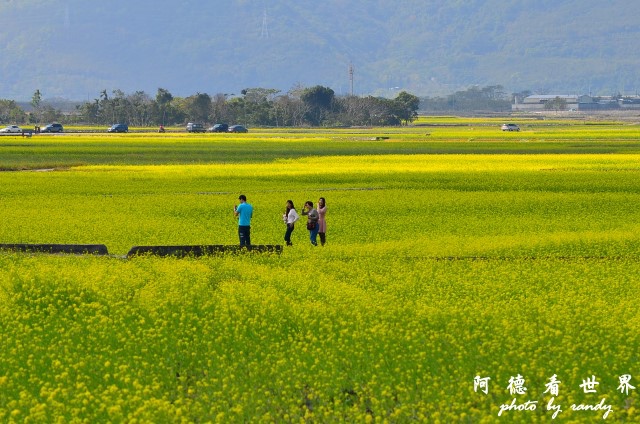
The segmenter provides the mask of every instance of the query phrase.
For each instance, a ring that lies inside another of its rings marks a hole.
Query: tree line
[[[427,112],[468,112],[475,111],[502,112],[511,111],[512,98],[519,95],[515,94],[508,95],[504,90],[503,86],[499,85],[482,87],[475,86],[463,91],[458,91],[452,94],[442,97],[426,97],[421,99],[421,110]]]
[[[370,96],[336,96],[332,89],[318,85],[310,88],[296,87],[285,93],[275,89],[259,88],[247,88],[236,94],[215,94],[199,93],[186,97],[174,97],[167,89],[159,88],[153,98],[142,90],[127,94],[120,90],[102,90],[94,100],[77,105],[74,114],[64,114],[47,104],[43,104],[39,89],[35,92],[31,102],[31,113],[26,113],[14,100],[0,100],[0,122],[23,123],[61,122],[100,125],[123,123],[133,126],[182,125],[188,122],[215,123],[239,123],[251,126],[295,127],[300,126],[389,126],[412,122],[417,116],[417,110],[428,113],[486,112],[509,112],[515,96],[521,100],[532,92],[507,94],[501,85],[481,87],[477,86],[442,97],[417,97],[402,90],[394,99]]]
[[[43,106],[39,89],[35,92],[31,103],[32,111],[26,114],[13,100],[0,100],[0,122],[35,123],[56,121],[70,123],[109,125],[116,123],[123,123],[133,126],[183,125],[188,122],[213,123],[238,123],[250,126],[294,127],[299,126],[337,126],[398,125],[411,122],[416,118],[420,103],[420,98],[406,92],[400,92],[394,100],[379,97],[337,96],[331,88],[318,85],[310,88],[297,87],[284,94],[275,89],[257,88],[247,88],[236,94],[217,94],[212,96],[206,93],[199,93],[186,97],[175,97],[165,88],[159,88],[154,98],[141,90],[128,94],[120,90],[102,90],[94,100],[77,105],[75,113],[65,115],[49,106]]]

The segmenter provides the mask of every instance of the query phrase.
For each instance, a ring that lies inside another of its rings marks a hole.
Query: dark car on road
[[[112,133],[127,133],[128,131],[128,125],[124,124],[114,124],[106,131]]]
[[[209,128],[208,131],[211,132],[227,132],[229,128],[228,124],[220,123],[221,124],[216,124]]]
[[[63,127],[61,124],[57,123],[47,124],[44,128],[40,129],[42,133],[60,133],[64,131]]]
[[[228,132],[239,133],[246,133],[248,132],[247,128],[241,125],[234,125],[228,128]]]
[[[192,133],[203,133],[206,131],[204,126],[200,123],[188,123],[186,129],[187,132]]]

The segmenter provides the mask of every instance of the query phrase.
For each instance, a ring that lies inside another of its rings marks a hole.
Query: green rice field
[[[134,128],[130,134],[75,133],[0,138],[0,243],[106,244],[109,256],[0,252],[0,423],[354,423],[640,422],[640,260],[640,126],[627,123],[521,119],[520,132],[502,133],[498,118],[430,117],[404,128],[320,129],[252,129],[246,134],[186,134],[175,128],[162,135]],[[293,233],[293,245],[279,254],[226,254],[197,257],[124,257],[132,245],[237,245],[237,224],[232,211],[240,193],[254,206],[252,243],[282,245],[285,228],[281,218],[288,198],[300,209],[306,200],[327,199],[327,246],[312,247],[303,219]]]

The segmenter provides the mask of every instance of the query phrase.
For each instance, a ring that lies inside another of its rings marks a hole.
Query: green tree
[[[273,100],[279,91],[275,89],[259,88],[249,88],[241,91],[244,100],[243,111],[244,123],[250,125],[276,125],[275,118],[272,111],[273,105]]]
[[[185,110],[187,117],[190,121],[204,123],[208,122],[210,116],[212,104],[210,95],[204,93],[196,93],[196,94],[186,98],[185,101]]]
[[[32,96],[31,105],[33,107],[34,113],[35,123],[39,123],[41,119],[41,105],[42,97],[41,93],[39,89],[37,89]]]
[[[100,104],[98,99],[96,99],[92,102],[86,102],[81,105],[76,106],[76,110],[80,117],[81,122],[89,124],[96,124],[101,123],[99,114],[100,108]]]
[[[156,95],[155,102],[157,107],[159,111],[159,116],[155,119],[164,126],[167,118],[167,111],[170,106],[173,99],[173,95],[167,90],[162,88],[158,88]]]
[[[124,92],[120,89],[112,90],[112,97],[109,101],[113,118],[113,123],[129,123],[128,114],[128,109],[127,100]]]
[[[349,96],[338,99],[339,106],[339,116],[338,114],[339,123],[343,125],[365,125],[376,126],[399,125],[401,122],[397,115],[399,115],[400,104],[394,100],[370,96],[366,97]]]
[[[142,126],[142,127],[150,125],[153,111],[153,102],[149,96],[143,91],[136,91],[134,94],[127,96],[125,105],[127,109],[128,122],[135,126]]]
[[[107,124],[107,123],[111,124],[116,123],[115,106],[113,100],[109,98],[106,88],[100,92],[99,99],[95,99],[98,105],[98,111],[97,118],[98,122]]]
[[[308,108],[308,112],[305,119],[313,126],[321,125],[331,111],[335,97],[334,91],[330,88],[318,85],[313,87],[305,89],[302,93],[300,97],[302,101]]]
[[[405,123],[405,125],[411,122],[417,118],[417,112],[420,106],[420,99],[416,96],[406,92],[402,90],[394,100],[396,113],[397,118]]]
[[[308,112],[307,106],[300,100],[295,91],[290,91],[289,93],[279,96],[274,100],[272,110],[273,118],[276,126],[301,126],[304,122],[304,118]]]
[[[26,114],[23,109],[18,106],[14,100],[0,99],[0,122],[10,122],[20,124],[26,122]]]
[[[235,117],[231,116],[228,105],[227,97],[232,95],[230,94],[218,93],[212,97],[212,103],[211,116],[212,122],[219,123],[226,123],[235,121]]]

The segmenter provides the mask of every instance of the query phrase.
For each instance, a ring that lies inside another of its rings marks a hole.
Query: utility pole
[[[348,72],[349,72],[350,88],[350,95],[353,96],[354,94],[354,71],[353,66],[350,62]]]

